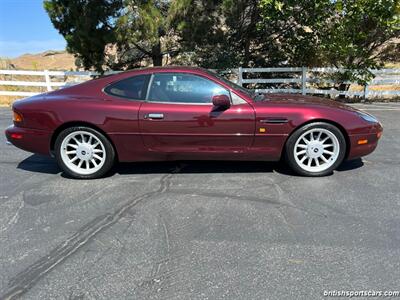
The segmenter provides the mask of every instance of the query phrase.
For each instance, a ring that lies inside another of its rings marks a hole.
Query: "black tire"
[[[80,179],[93,179],[98,178],[103,176],[113,167],[115,160],[115,152],[113,147],[109,140],[101,133],[94,129],[89,127],[81,126],[76,126],[65,129],[57,136],[55,143],[55,157],[58,164],[61,169],[68,175],[73,178]],[[95,172],[90,174],[80,174],[69,168],[63,161],[61,153],[62,149],[61,148],[63,141],[67,136],[76,131],[82,131],[90,133],[96,136],[100,140],[104,147],[105,153],[105,161],[101,168]]]
[[[346,153],[346,142],[345,138],[340,130],[335,126],[331,124],[323,122],[316,122],[314,123],[309,123],[298,129],[292,134],[291,134],[286,143],[285,148],[285,161],[296,173],[300,175],[314,177],[325,176],[330,174],[342,163]],[[302,167],[296,160],[294,152],[296,143],[301,136],[307,132],[313,129],[322,129],[327,130],[333,134],[337,139],[339,146],[339,153],[336,159],[332,165],[328,168],[326,170],[313,172],[303,169]]]

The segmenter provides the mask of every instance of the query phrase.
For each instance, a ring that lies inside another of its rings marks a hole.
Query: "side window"
[[[230,97],[230,92],[216,83],[205,78],[198,76],[189,74],[177,73],[157,73],[159,74],[154,74],[150,89],[148,100],[150,101],[180,103],[211,103],[213,95],[219,95],[224,94]]]
[[[111,84],[104,89],[107,94],[119,97],[131,99],[136,100],[145,100],[147,88],[147,85],[150,75],[140,75],[128,78]]]

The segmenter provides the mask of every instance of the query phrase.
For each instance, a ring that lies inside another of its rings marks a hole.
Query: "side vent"
[[[266,118],[268,119],[263,119],[258,122],[264,123],[275,124],[289,123],[287,122],[290,121],[286,118]]]

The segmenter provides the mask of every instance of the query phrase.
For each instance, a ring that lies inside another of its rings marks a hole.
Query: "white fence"
[[[390,69],[372,70],[375,76],[375,78],[360,90],[339,91],[331,87],[327,89],[318,88],[318,85],[323,84],[333,85],[336,82],[321,75],[345,71],[344,69],[328,68],[315,68],[295,67],[293,68],[282,67],[278,68],[240,68],[232,70],[237,76],[237,82],[241,85],[270,85],[266,88],[257,88],[256,91],[271,93],[271,92],[280,93],[320,94],[333,96],[343,95],[351,97],[361,97],[365,98],[372,97],[400,96],[400,69]],[[47,70],[41,71],[0,70],[0,75],[8,80],[0,80],[0,96],[15,96],[22,97],[31,96],[46,91],[51,91],[55,88],[76,84],[90,79],[99,73],[94,72],[52,71]],[[6,90],[2,90],[1,86],[11,86],[42,87],[46,90],[33,92],[32,89],[27,91],[19,90],[14,91]],[[245,73],[250,74],[258,74],[256,78],[250,79],[246,77]],[[378,90],[371,90],[370,87],[380,85],[385,85]],[[22,76],[30,79],[26,80],[14,80]],[[284,74],[278,78],[270,76],[277,74]],[[344,82],[349,84],[358,85],[354,82]],[[37,82],[32,79],[39,77]],[[119,71],[107,72],[109,73],[116,73]],[[262,78],[266,74],[268,78]]]
[[[346,71],[346,69],[330,68],[283,67],[279,68],[238,68],[238,82],[240,85],[247,84],[263,84],[284,85],[284,87],[278,88],[274,87],[264,88],[257,88],[256,91],[271,93],[300,93],[304,95],[309,94],[320,94],[334,96],[342,95],[352,97],[356,96],[364,98],[392,96],[400,96],[400,69],[389,69],[371,70],[375,77],[369,83],[362,87],[361,91],[355,91],[351,90],[343,91],[332,88],[326,89],[317,88],[315,85],[323,83],[331,85],[338,83],[331,79],[326,79],[330,76],[318,76],[318,74],[327,74],[340,73]],[[258,73],[267,73],[271,74],[284,73],[287,77],[280,76],[280,78],[266,78],[244,79],[244,73],[260,74]],[[371,86],[379,86],[381,85],[386,86],[376,90],[370,90]],[[346,81],[345,84],[357,86],[357,82],[352,82]],[[297,86],[294,89],[291,85]]]
[[[3,75],[11,76],[12,80],[0,80],[0,95],[7,96],[20,96],[24,97],[28,96],[32,96],[40,93],[41,92],[21,91],[7,91],[1,90],[1,86],[17,86],[40,87],[45,87],[47,91],[51,91],[54,89],[53,87],[59,88],[65,86],[71,85],[86,81],[90,79],[95,76],[100,74],[96,72],[66,71],[51,71],[47,70],[41,71],[9,70],[0,70],[0,76]],[[15,77],[20,77],[22,76],[31,78],[34,77],[42,77],[42,81],[13,80]],[[106,74],[119,73],[116,71],[104,73]],[[54,79],[59,80],[54,82]]]

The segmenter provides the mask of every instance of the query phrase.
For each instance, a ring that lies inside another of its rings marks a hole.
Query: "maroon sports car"
[[[71,176],[77,178],[97,178],[108,172],[115,162],[179,160],[249,160],[276,161],[284,158],[295,172],[309,176],[321,176],[331,173],[345,159],[354,159],[371,153],[376,147],[383,128],[376,118],[371,115],[333,101],[315,97],[295,95],[261,94],[247,90],[215,74],[201,68],[177,67],[164,67],[135,70],[104,77],[66,88],[17,101],[13,105],[14,125],[6,129],[7,140],[19,148],[36,153],[54,156],[62,169]]]

